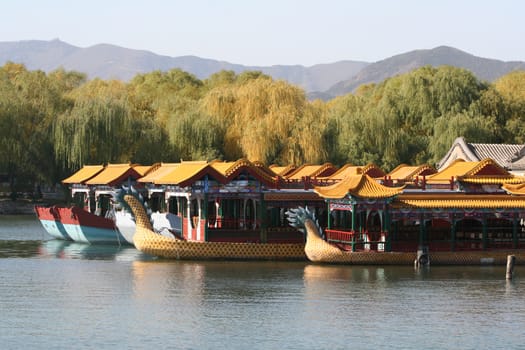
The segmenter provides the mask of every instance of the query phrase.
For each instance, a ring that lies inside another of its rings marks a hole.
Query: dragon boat
[[[485,251],[478,250],[453,252],[440,251],[430,252],[424,249],[413,252],[357,251],[348,251],[326,241],[326,238],[313,213],[306,208],[300,207],[286,211],[287,218],[291,226],[295,227],[306,235],[305,253],[309,261],[317,263],[360,265],[412,265],[421,266],[430,264],[439,265],[506,265],[508,255],[514,255],[522,265],[525,260],[525,251],[521,249],[512,249]]]
[[[133,195],[127,194],[122,197],[131,210],[135,219],[136,229],[133,239],[135,247],[140,251],[153,256],[183,260],[210,259],[235,260],[306,260],[304,247],[304,243],[254,243],[232,242],[214,242],[192,241],[186,240],[175,236],[169,237],[160,234],[154,231],[147,213],[142,203]]]

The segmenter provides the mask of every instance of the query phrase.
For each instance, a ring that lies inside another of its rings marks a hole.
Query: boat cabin
[[[331,186],[314,188],[316,192],[326,200],[330,213],[326,232],[327,240],[345,249],[356,251],[415,251],[422,247],[431,251],[450,251],[519,248],[525,247],[525,234],[523,226],[525,215],[524,177],[512,175],[490,159],[474,162],[457,160],[441,171],[437,172],[428,166],[416,167],[401,166],[385,178],[375,179],[365,174],[350,176]]]

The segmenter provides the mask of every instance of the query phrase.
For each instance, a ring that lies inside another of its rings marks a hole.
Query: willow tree
[[[370,123],[363,110],[365,101],[361,96],[350,94],[338,97],[332,100],[327,103],[327,121],[324,130],[324,142],[328,155],[328,159],[331,163],[342,165],[347,163],[358,164],[374,163],[377,160],[373,157],[369,157],[370,153],[367,151],[371,145],[366,144],[371,141],[364,136],[370,133]]]
[[[196,109],[172,119],[170,124],[168,124],[171,143],[174,147],[174,152],[180,159],[189,160],[206,160],[223,159],[224,157],[222,150],[224,130],[224,126],[215,119],[203,114]]]
[[[505,98],[508,100],[521,101],[525,101],[525,70],[518,70],[507,74],[501,77],[494,82],[495,89]]]
[[[226,158],[231,160],[241,158],[243,155],[241,147],[238,141],[241,136],[240,130],[233,127],[236,117],[238,100],[237,95],[237,88],[233,85],[227,85],[214,88],[206,93],[200,102],[200,107],[203,114],[208,115],[212,118],[213,122],[217,123],[223,126],[225,131],[222,147]]]
[[[57,156],[69,169],[75,169],[85,164],[91,164],[111,162],[126,162],[131,160],[132,145],[137,136],[127,105],[125,84],[117,81],[104,81],[96,79],[73,91],[70,95],[75,100],[73,108],[57,117],[54,127],[54,145]]]
[[[508,113],[508,117],[506,121],[505,130],[508,134],[507,142],[512,142],[525,143],[525,70],[518,70],[510,73],[500,78],[494,82],[494,88],[502,97],[505,102],[505,106]]]
[[[155,71],[135,76],[128,85],[128,92],[129,102],[134,112],[143,116],[148,116],[154,118],[156,123],[165,128],[171,118],[175,115],[185,113],[192,108],[194,102],[200,99],[202,91],[203,83],[194,76],[179,69],[173,69],[167,72]]]
[[[306,102],[304,91],[282,81],[274,81],[264,78],[250,81],[240,86],[237,92],[237,113],[232,127],[240,131],[241,137],[238,141],[241,146],[244,156],[250,159],[259,160],[265,163],[271,163],[275,162],[296,164],[304,162],[304,156],[294,148],[297,141],[293,134],[293,130],[302,119]],[[261,139],[260,135],[267,135]],[[277,144],[275,140],[282,140]]]
[[[304,151],[298,143],[293,131],[301,122],[307,103],[304,91],[283,81],[275,81],[259,72],[248,72],[238,76],[234,84],[211,89],[204,97],[202,107],[205,113],[218,119],[226,128],[224,139],[225,158],[232,159],[243,157],[268,163],[301,163],[305,161]]]
[[[436,119],[434,127],[434,134],[439,136],[430,139],[428,149],[432,157],[428,159],[428,163],[434,164],[444,157],[457,137],[462,136],[470,142],[477,143],[489,143],[493,135],[493,130],[498,127],[496,118],[473,114],[471,112],[457,113],[452,113],[443,115]]]
[[[7,73],[3,67],[0,71],[0,160],[0,171],[7,174],[9,178],[11,192],[15,191],[14,185],[15,177],[18,165],[17,162],[20,159],[22,151],[22,146],[20,142],[21,135],[18,129],[19,127],[17,122],[18,116],[18,112],[21,102],[16,94],[16,90]]]
[[[0,115],[2,151],[0,157],[0,167],[4,167],[12,180],[15,176],[19,181],[23,179],[29,183],[35,184],[39,182],[53,182],[58,179],[51,139],[51,126],[55,115],[62,112],[67,104],[62,96],[66,88],[57,84],[54,76],[48,75],[41,71],[29,71],[22,65],[9,63],[0,68]]]
[[[156,71],[135,76],[128,85],[128,96],[129,108],[134,120],[143,123],[140,137],[137,141],[136,156],[137,160],[153,162],[154,156],[159,161],[173,161],[181,157],[177,153],[178,144],[181,140],[178,131],[179,118],[183,118],[180,123],[184,122],[184,116],[193,111],[203,92],[203,83],[194,76],[179,69],[173,69],[166,72]]]
[[[320,164],[330,160],[329,154],[330,146],[329,140],[327,140],[327,131],[328,111],[325,103],[321,102],[319,99],[305,104],[302,115],[296,124],[294,124],[291,135],[291,140],[295,141],[301,153],[301,157],[288,160],[293,164],[303,163]]]

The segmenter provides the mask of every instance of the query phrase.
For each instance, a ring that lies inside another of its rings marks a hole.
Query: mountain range
[[[442,46],[426,50],[416,50],[390,57],[374,63],[368,62],[347,60],[310,66],[294,65],[248,66],[194,56],[182,56],[174,57],[159,55],[149,51],[130,49],[108,44],[99,44],[85,48],[75,46],[57,39],[49,41],[33,40],[10,42],[0,42],[0,66],[9,61],[23,64],[30,70],[39,69],[48,72],[61,67],[67,70],[73,70],[85,73],[88,78],[117,79],[128,81],[136,75],[157,70],[163,71],[178,68],[190,73],[201,79],[205,79],[212,74],[222,70],[231,70],[237,73],[249,70],[258,70],[277,79],[285,80],[304,89],[310,98],[320,98],[325,100],[352,92],[359,86],[363,84],[380,82],[390,77],[427,65],[435,66],[449,65],[467,69],[474,73],[481,80],[492,81],[514,70],[525,69],[525,62],[521,61],[506,62],[498,60],[478,57],[452,47]]]

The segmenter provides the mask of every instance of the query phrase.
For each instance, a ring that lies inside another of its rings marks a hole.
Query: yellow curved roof
[[[227,162],[219,161],[215,161],[210,164],[210,165],[218,171],[225,176],[228,176],[226,175],[228,171],[236,162]]]
[[[79,170],[75,173],[66,179],[62,180],[62,183],[67,184],[78,184],[83,183],[93,177],[99,173],[104,169],[104,165],[85,165]]]
[[[292,165],[284,166],[279,166],[274,164],[269,166],[269,169],[275,173],[277,175],[281,176],[285,176],[290,173],[296,169],[296,167]]]
[[[410,166],[405,164],[401,164],[389,173],[386,175],[393,180],[411,180],[415,177],[428,170],[431,171],[436,172],[435,168],[432,167],[426,164],[417,166]],[[426,175],[429,176],[431,175]]]
[[[520,184],[525,183],[525,177],[509,175],[510,176],[503,176],[487,175],[489,176],[481,175],[476,176],[472,176],[459,177],[457,178],[462,182],[476,184]]]
[[[364,166],[357,166],[349,164],[346,164],[339,169],[333,174],[329,176],[321,178],[323,179],[340,180],[348,176],[363,174],[366,174],[373,178],[379,177],[383,177],[385,174],[383,170],[382,170],[374,164],[371,163]]]
[[[170,172],[175,168],[178,167],[180,163],[161,163],[159,167],[151,172],[145,176],[139,179],[138,182],[147,183],[155,183],[157,179],[162,177],[166,175]]]
[[[155,184],[170,184],[175,185],[190,179],[197,175],[210,165],[206,163],[182,162],[184,163],[179,163],[179,165],[170,169],[164,175],[159,177],[154,180]]]
[[[140,175],[134,168],[133,170],[134,165],[126,164],[108,164],[104,169],[94,177],[85,182],[88,185],[112,185],[116,182],[120,181],[129,176],[133,176],[139,179]]]
[[[186,186],[203,178],[205,175],[209,175],[221,183],[227,183],[227,178],[218,171],[207,162],[189,162],[185,161],[180,163],[165,174],[155,179],[154,183],[162,185],[173,185]]]
[[[514,195],[525,195],[525,183],[513,184],[506,183],[501,187],[508,193]]]
[[[137,166],[133,166],[133,169],[142,176],[146,175],[149,171],[155,167],[155,165],[150,166],[142,165],[135,165]]]
[[[264,181],[268,183],[273,183],[277,180],[277,176],[270,175],[271,171],[262,168],[261,163],[257,166],[253,164],[253,163],[246,159],[240,159],[234,162],[215,162],[210,165],[217,170],[229,180],[233,180],[243,168],[260,180]]]
[[[470,208],[474,209],[483,208],[491,209],[506,208],[525,208],[525,198],[516,196],[493,194],[482,195],[476,194],[449,194],[445,195],[441,194],[430,194],[426,195],[416,194],[401,194],[392,203],[392,207],[397,208],[421,208],[444,209],[459,209]]]
[[[437,183],[450,182],[451,178],[456,178],[473,176],[486,175],[507,176],[511,175],[506,170],[502,168],[493,160],[489,158],[480,161],[468,162],[461,159],[456,160],[446,168],[435,174],[427,176],[427,183]]]
[[[363,173],[363,168],[360,166],[355,166],[350,164],[346,164],[340,168],[333,174],[323,178],[334,180],[339,180],[349,176],[361,174]]]
[[[290,180],[300,180],[304,177],[308,176],[311,177],[315,177],[327,170],[335,167],[330,163],[326,163],[321,165],[314,165],[306,164],[298,168],[289,174],[284,176],[286,178]]]
[[[314,187],[314,191],[320,195],[321,197],[333,199],[341,199],[349,194],[353,196],[364,198],[389,198],[402,193],[404,187],[387,187],[380,184],[366,174],[361,174],[359,175],[354,175],[348,176],[336,184],[328,186],[318,186]]]

